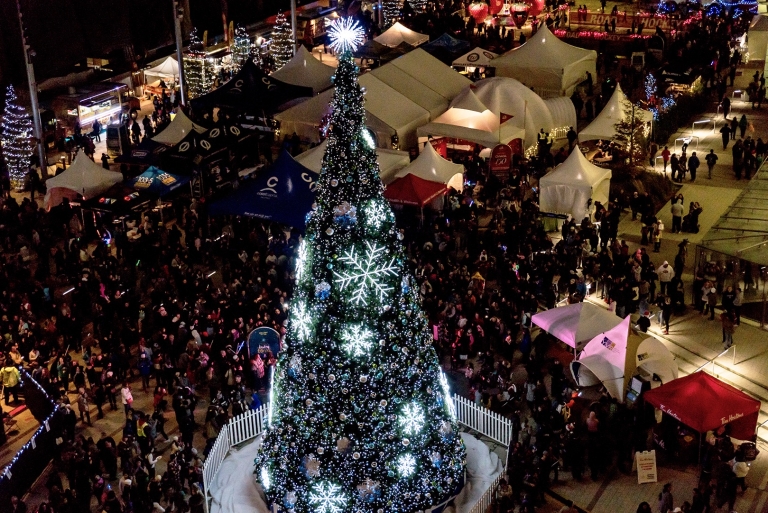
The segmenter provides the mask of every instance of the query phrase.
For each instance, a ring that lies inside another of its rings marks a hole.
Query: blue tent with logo
[[[310,211],[315,200],[315,188],[319,175],[298,163],[287,151],[283,150],[273,165],[264,171],[255,179],[241,182],[238,188],[229,195],[212,203],[208,209],[211,216],[230,215],[250,216],[281,223],[301,230],[305,228],[306,214]]]
[[[145,191],[152,195],[162,197],[166,195],[190,181],[191,177],[174,175],[166,172],[154,166],[151,166],[141,174],[129,180],[129,184],[136,190]]]

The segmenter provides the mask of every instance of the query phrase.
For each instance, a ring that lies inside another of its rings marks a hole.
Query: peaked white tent
[[[589,199],[607,204],[612,173],[610,169],[602,168],[590,163],[577,147],[565,161],[540,179],[540,210],[543,212],[571,214],[579,223],[589,212],[587,203]]]
[[[409,165],[410,161],[410,157],[408,152],[380,148],[376,148],[377,162],[380,170],[379,174],[384,184],[388,184],[395,180],[398,171]],[[320,144],[295,157],[295,160],[305,167],[317,173],[321,173],[322,161],[328,141],[324,141]]]
[[[468,86],[472,83],[468,78],[446,65],[423,49],[418,48],[394,60],[386,66],[397,67],[420,82],[426,85],[448,100],[452,100],[457,96]]]
[[[479,47],[477,47],[451,62],[453,66],[470,67],[493,67],[492,60],[498,57],[498,54],[483,49]]]
[[[463,180],[464,166],[447,160],[437,153],[432,144],[427,143],[418,158],[397,173],[396,177],[402,177],[411,174],[428,181],[436,182],[447,185],[460,192],[463,191]]]
[[[160,64],[144,71],[144,75],[163,78],[174,78],[179,76],[179,69],[178,62],[173,58],[169,56]]]
[[[587,71],[596,77],[596,63],[597,53],[593,50],[587,50],[565,43],[552,34],[546,26],[542,26],[525,44],[502,55],[492,61],[496,75],[515,78],[527,86],[532,87],[541,97],[570,96],[575,86],[585,79]]]
[[[65,197],[73,199],[80,195],[87,199],[98,195],[114,185],[123,181],[122,173],[107,170],[87,157],[82,150],[77,155],[69,168],[58,175],[46,181],[47,190],[44,202],[45,208],[49,209],[61,203]]]
[[[768,48],[768,16],[761,14],[757,14],[752,19],[747,33],[749,58],[750,61],[765,61]]]
[[[471,142],[485,147],[492,148],[501,143],[507,144],[514,139],[522,139],[526,136],[524,129],[515,126],[509,121],[500,125],[498,116],[487,109],[482,112],[452,107],[432,122],[418,128],[418,137],[444,137]]]
[[[673,355],[669,350],[662,342],[655,338],[649,337],[642,341],[639,345],[636,352],[636,367],[638,372],[648,379],[652,379],[654,375],[663,383],[667,383],[678,378],[679,372],[678,366]]]
[[[414,46],[418,46],[429,41],[429,36],[414,31],[397,22],[380,35],[374,38],[374,41],[390,47],[395,47],[404,42]]]
[[[424,83],[406,73],[398,67],[388,64],[371,71],[372,75],[426,110],[430,113],[430,118],[433,119],[447,110],[449,101]]]
[[[617,326],[623,320],[610,311],[588,302],[581,302],[537,313],[532,318],[532,323],[549,333],[575,350],[598,335]]]
[[[294,85],[307,87],[311,87],[316,94],[331,87],[332,83],[331,78],[334,74],[336,70],[332,67],[322,63],[312,55],[313,54],[302,45],[300,45],[294,57],[278,70],[272,73],[271,76],[283,82]]]
[[[622,121],[631,121],[631,114],[627,113],[625,109],[625,104],[628,100],[627,96],[623,93],[619,84],[617,84],[614,92],[606,104],[594,120],[584,129],[577,135],[580,142],[602,139],[605,140],[610,140],[614,138],[616,134],[616,124]],[[635,117],[646,123],[650,123],[653,118],[653,114],[649,111],[635,107]]]
[[[611,329],[599,334],[587,343],[577,359],[570,363],[571,370],[577,384],[582,387],[602,384],[613,398],[617,399],[620,403],[624,402],[625,381],[634,373],[634,364],[635,360],[633,356],[628,360],[627,355],[635,352],[628,349],[630,334],[630,316],[628,316],[616,326]]]
[[[161,132],[152,138],[153,141],[171,146],[177,144],[193,130],[200,134],[204,133],[207,129],[193,122],[180,110],[178,110],[170,124]]]

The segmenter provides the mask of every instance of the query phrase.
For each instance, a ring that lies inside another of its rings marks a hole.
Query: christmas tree
[[[32,122],[25,109],[17,103],[18,99],[13,86],[8,86],[6,94],[5,107],[3,113],[2,124],[0,131],[0,142],[2,146],[2,153],[8,171],[12,186],[17,189],[22,188],[27,174],[29,170],[31,157],[33,153],[33,147],[31,138],[33,133]]]
[[[187,94],[189,99],[195,98],[203,95],[210,91],[213,82],[212,69],[206,58],[205,48],[197,33],[197,29],[193,27],[190,33],[187,53],[184,56],[184,75],[187,88]]]
[[[383,0],[382,4],[382,8],[384,21],[384,26],[389,27],[399,20],[403,4],[403,0]]]
[[[318,183],[316,204],[308,216],[307,234],[298,249],[295,271],[297,282],[290,308],[287,348],[280,354],[273,379],[267,432],[255,467],[270,505],[278,505],[293,513],[411,513],[437,505],[454,495],[463,478],[465,450],[459,433],[449,388],[432,345],[432,338],[409,271],[392,211],[383,197],[375,147],[365,125],[363,96],[350,50],[362,41],[361,31],[346,17],[331,27],[331,38],[340,54],[328,142]]]
[[[632,165],[645,157],[646,149],[647,124],[639,115],[639,108],[634,106],[629,100],[623,100],[621,107],[623,111],[623,115],[621,120],[615,124],[616,133],[614,140],[625,157],[629,159],[629,164]]]
[[[269,52],[274,64],[274,71],[279,69],[293,57],[294,44],[292,36],[292,31],[290,23],[282,13],[279,13],[276,18],[276,21],[272,31],[272,38],[269,48]]]
[[[249,35],[243,27],[238,25],[235,29],[234,38],[232,48],[232,62],[236,72],[241,69],[251,56],[251,41]]]

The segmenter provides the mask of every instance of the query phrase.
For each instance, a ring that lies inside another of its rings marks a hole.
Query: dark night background
[[[133,55],[141,66],[147,51],[173,43],[172,0],[20,0],[29,43],[37,54],[33,59],[37,81],[85,69],[85,58],[90,57],[108,58],[115,71],[129,69],[125,58]],[[288,0],[187,0],[193,24],[201,34],[208,29],[209,40],[223,32],[221,13],[224,5],[229,11],[228,21],[243,25],[249,25],[288,8]],[[12,83],[21,86],[26,82],[15,0],[0,1],[0,84]]]

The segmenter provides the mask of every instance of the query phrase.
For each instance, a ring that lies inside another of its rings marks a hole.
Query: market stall
[[[591,123],[578,134],[578,140],[582,142],[596,140],[612,140],[616,135],[616,125],[621,122],[631,122],[631,102],[622,90],[618,82],[613,94],[600,112]],[[645,123],[651,123],[653,119],[653,114],[649,111],[635,107],[634,112],[635,118],[640,120]]]
[[[377,163],[379,167],[379,176],[384,184],[389,184],[394,180],[397,172],[410,164],[410,158],[408,152],[381,148],[376,148],[377,158]],[[324,156],[327,145],[327,140],[316,146],[295,157],[295,160],[307,168],[319,174],[322,166],[322,160]]]
[[[418,33],[397,22],[391,26],[391,27],[381,34],[373,39],[375,41],[388,47],[396,47],[404,42],[415,47],[425,43],[429,41],[429,35]]]
[[[575,350],[582,348],[589,341],[597,336],[614,328],[623,321],[615,313],[588,302],[580,302],[540,312],[532,316],[531,322]]]
[[[607,205],[610,188],[611,170],[599,167],[589,162],[577,147],[565,161],[540,179],[540,211],[550,213],[569,214],[578,222],[590,214],[589,200]]]
[[[654,382],[667,383],[678,378],[679,369],[673,354],[669,350],[660,340],[649,336],[638,345],[636,353],[636,370],[639,375],[648,381]]]
[[[418,157],[406,167],[399,171],[396,176],[399,178],[411,174],[422,179],[443,184],[459,192],[463,191],[464,183],[464,166],[449,161],[440,156],[431,144],[426,144]]]
[[[123,181],[122,173],[107,170],[87,157],[82,150],[76,156],[70,167],[58,175],[46,181],[47,190],[44,201],[45,209],[49,210],[62,202],[65,197],[74,200],[82,197],[87,199],[100,194],[114,185]]]
[[[161,63],[156,66],[144,70],[144,78],[145,80],[144,93],[148,97],[152,95],[161,96],[163,92],[170,94],[174,89],[178,79],[179,73],[179,68],[178,63],[174,58],[169,56]]]
[[[388,185],[384,192],[384,196],[391,204],[408,205],[415,206],[422,208],[437,198],[445,194],[448,190],[447,186],[441,183],[425,180],[412,174],[408,174],[397,179]]]
[[[748,44],[749,61],[766,61],[766,54],[768,50],[768,15],[758,14],[752,18],[747,34]]]
[[[152,138],[153,141],[159,143],[170,146],[176,145],[183,139],[192,132],[200,134],[204,133],[207,129],[193,122],[185,115],[183,111],[179,110],[172,117],[171,123],[162,131]]]
[[[168,173],[154,166],[151,166],[141,174],[127,181],[135,189],[141,191],[145,191],[151,195],[158,197],[164,197],[185,184],[189,183],[191,177],[185,176],[181,176]]]
[[[447,33],[443,33],[441,36],[419,47],[442,62],[449,64],[465,52],[470,49],[470,44],[468,41],[456,38]]]
[[[457,97],[462,91],[472,83],[468,78],[457,72],[449,66],[443,63],[422,49],[418,48],[391,62],[391,66],[395,66],[429,87],[450,101]]]
[[[271,77],[288,84],[303,87],[310,87],[315,94],[328,89],[332,86],[332,77],[336,71],[334,67],[322,63],[308,50],[300,44],[293,58],[292,58],[278,70],[270,74]]]
[[[493,67],[492,60],[497,58],[498,54],[489,51],[478,47],[476,47],[465,54],[459,57],[452,62],[452,66],[457,67],[469,68],[468,71],[478,67],[483,68],[488,68]]]

